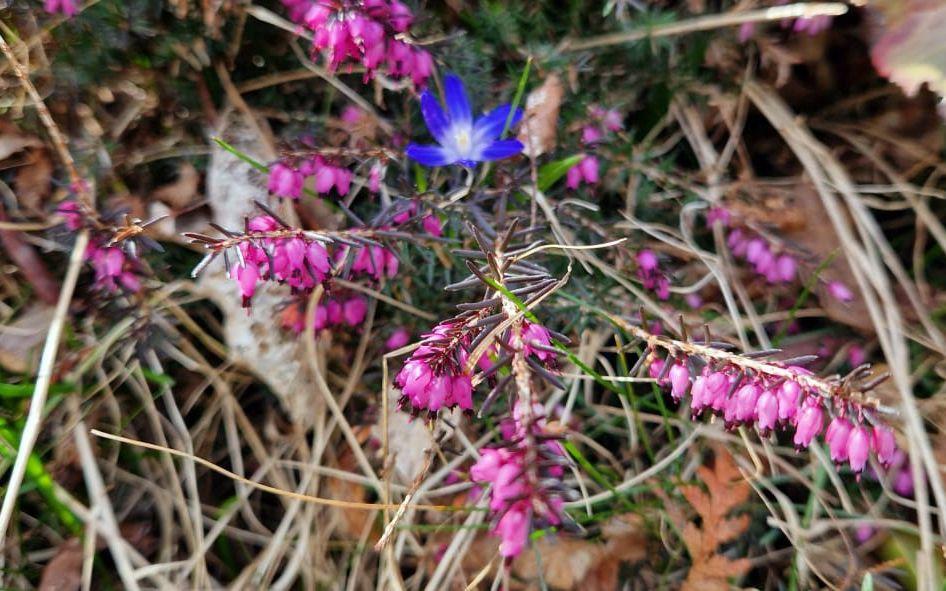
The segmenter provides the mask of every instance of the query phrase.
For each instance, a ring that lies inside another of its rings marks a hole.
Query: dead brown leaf
[[[172,183],[159,187],[150,196],[176,210],[183,209],[196,199],[198,192],[200,175],[194,166],[190,163],[185,161],[180,166],[177,179]]]
[[[17,200],[21,207],[37,211],[41,210],[45,201],[50,195],[52,191],[52,177],[54,169],[53,163],[47,150],[43,148],[27,150],[25,161],[22,165],[17,167],[16,174],[14,178],[13,185]]]
[[[700,518],[699,525],[691,521],[683,526],[682,537],[692,561],[691,567],[681,591],[724,591],[730,589],[729,578],[745,574],[750,569],[750,562],[745,558],[733,560],[718,553],[720,546],[732,541],[745,532],[749,524],[749,516],[728,517],[729,513],[749,499],[750,488],[727,451],[718,446],[712,468],[701,466],[697,471],[698,477],[706,485],[706,491],[698,485],[685,485],[678,488]]]
[[[83,559],[83,550],[81,541],[77,538],[71,538],[60,545],[55,555],[44,568],[38,587],[38,591],[67,591],[80,589]]]
[[[556,142],[556,134],[560,109],[564,94],[564,86],[559,76],[555,74],[550,74],[540,87],[529,93],[525,105],[525,115],[519,129],[518,138],[525,146],[524,154],[533,157],[537,157],[554,149]]]
[[[41,347],[45,339],[54,311],[53,307],[38,303],[29,307],[24,311],[0,333],[0,366],[12,373],[20,374],[34,372],[37,366]]]

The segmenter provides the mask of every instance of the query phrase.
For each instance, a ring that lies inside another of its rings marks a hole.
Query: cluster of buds
[[[669,280],[665,274],[660,270],[658,256],[651,250],[645,249],[638,252],[636,256],[637,268],[637,274],[642,283],[645,288],[652,291],[662,300],[668,300],[670,295],[670,285]]]
[[[66,201],[59,206],[58,211],[63,217],[65,225],[69,230],[76,231],[85,227],[91,231],[89,243],[84,254],[86,260],[94,270],[94,288],[105,293],[113,294],[122,292],[135,293],[141,291],[141,278],[144,268],[137,257],[137,241],[143,241],[149,247],[161,248],[153,241],[139,234],[147,225],[127,219],[124,227],[112,227],[93,219],[85,213],[76,201]]]
[[[322,299],[316,307],[313,322],[314,330],[318,331],[329,328],[341,326],[355,327],[360,325],[364,322],[368,308],[367,300],[361,296],[354,296],[345,298],[333,296]],[[292,303],[283,310],[281,317],[283,326],[297,334],[301,334],[305,329],[305,301]]]
[[[727,236],[727,245],[734,256],[752,265],[756,273],[762,276],[771,284],[790,283],[796,281],[798,266],[796,258],[788,253],[777,253],[764,238],[739,228],[733,228]]]
[[[506,559],[513,559],[521,553],[533,528],[544,528],[572,524],[563,510],[564,497],[569,492],[561,488],[560,482],[564,474],[564,466],[568,463],[562,447],[548,432],[541,405],[533,404],[531,413],[523,413],[523,403],[518,403],[514,409],[512,419],[505,422],[503,430],[512,432],[504,434],[508,444],[503,447],[482,449],[477,462],[471,467],[470,476],[474,482],[489,485],[489,507],[495,523],[491,531],[500,538],[499,552]],[[530,415],[526,424],[526,414]]]
[[[590,121],[582,127],[581,141],[584,146],[590,147],[605,140],[609,134],[618,132],[623,129],[623,123],[621,115],[617,110],[604,108],[593,104],[589,109]],[[592,154],[586,154],[578,164],[569,169],[566,178],[566,186],[571,189],[577,189],[583,182],[592,186],[599,182],[599,162],[596,156]]]
[[[369,274],[376,277],[391,276],[397,271],[397,258],[373,238],[396,236],[382,229],[367,229],[332,232],[305,231],[291,227],[262,204],[256,203],[267,214],[246,219],[244,232],[235,232],[213,225],[226,237],[216,238],[194,233],[184,234],[209,252],[193,272],[195,276],[215,258],[222,255],[229,275],[239,285],[244,307],[248,307],[260,281],[271,281],[288,285],[294,294],[311,292],[316,286],[324,284],[333,274],[333,261],[342,269]],[[236,256],[236,263],[231,263],[230,255]],[[335,249],[335,256],[329,253],[329,248]]]
[[[472,411],[473,406],[472,395],[473,385],[471,375],[465,367],[468,356],[466,349],[470,343],[470,337],[462,324],[456,321],[447,321],[437,325],[431,332],[424,335],[419,347],[415,350],[396,377],[395,382],[403,394],[398,406],[409,408],[414,415],[426,410],[430,417],[443,408],[449,409],[457,407],[465,411]]]
[[[283,0],[293,21],[313,32],[313,51],[325,54],[328,68],[335,70],[345,63],[362,65],[367,80],[377,71],[383,71],[392,78],[410,78],[415,86],[423,86],[434,70],[434,61],[429,52],[406,42],[406,34],[413,21],[411,9],[398,0]]]
[[[44,0],[44,9],[51,14],[61,14],[70,18],[77,14],[79,7],[76,0]]]
[[[314,178],[314,190],[319,194],[329,194],[334,186],[338,195],[343,196],[348,194],[353,176],[351,172],[345,168],[333,165],[321,156],[306,159],[294,166],[288,162],[280,161],[271,166],[268,179],[268,188],[271,193],[277,196],[297,199],[301,197],[307,178]]]
[[[864,394],[887,377],[869,379],[869,365],[860,366],[843,378],[818,378],[802,366],[817,359],[813,356],[781,361],[766,359],[779,351],[773,350],[744,355],[731,354],[726,343],[698,344],[649,335],[638,327],[631,327],[638,337],[647,338],[650,352],[641,361],[648,364],[648,373],[679,402],[689,394],[691,414],[695,418],[708,411],[723,418],[726,427],[753,426],[764,436],[777,429],[794,429],[793,442],[798,450],[808,447],[816,437],[822,436],[835,463],[847,462],[854,473],[861,473],[872,452],[881,465],[888,466],[894,461],[897,447],[893,432],[878,416],[887,409]],[[667,357],[656,356],[656,349],[667,351]]]

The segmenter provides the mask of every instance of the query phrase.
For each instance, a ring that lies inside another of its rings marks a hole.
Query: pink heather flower
[[[116,292],[121,288],[128,292],[134,293],[140,290],[140,280],[130,269],[130,263],[121,247],[103,247],[93,242],[89,244],[84,257],[91,265],[94,271],[95,288],[103,291],[112,293]]]
[[[592,144],[601,141],[605,135],[603,133],[597,126],[587,125],[582,128],[582,134],[581,141],[585,144]]]
[[[268,232],[277,230],[279,228],[279,224],[273,217],[266,215],[251,218],[248,222],[248,230],[256,232]]]
[[[367,304],[364,298],[358,297],[347,300],[343,305],[343,315],[345,324],[349,326],[358,326],[364,321],[367,311]]]
[[[569,169],[566,175],[566,187],[570,189],[577,189],[582,182],[591,185],[599,183],[599,165],[597,157],[592,155],[586,155],[578,164]]]
[[[637,253],[636,257],[639,268],[645,272],[652,272],[657,270],[658,266],[658,259],[656,254],[652,250],[645,249]]]
[[[366,274],[373,277],[377,280],[387,277],[390,278],[396,276],[399,266],[399,262],[397,258],[391,251],[384,247],[376,246],[367,246],[359,249],[356,254],[351,268],[353,272],[358,272]]]
[[[866,362],[867,356],[865,349],[861,346],[856,344],[850,347],[848,351],[848,361],[852,367],[857,367]]]
[[[301,195],[304,182],[304,177],[301,172],[281,163],[277,163],[271,167],[269,175],[268,186],[269,191],[275,195],[294,199],[298,199]]]
[[[797,449],[807,448],[815,436],[819,434],[823,426],[823,412],[820,402],[809,403],[805,404],[799,413],[796,426],[796,430],[793,441]]]
[[[841,281],[834,280],[827,283],[827,290],[829,294],[840,302],[848,303],[854,300],[854,293]]]
[[[787,283],[794,281],[796,277],[797,268],[797,264],[793,256],[782,254],[784,255],[779,256],[775,264],[778,278],[779,281]]]
[[[404,328],[398,328],[388,338],[385,343],[385,349],[389,351],[399,349],[409,343],[410,339],[410,333]]]
[[[785,381],[779,388],[777,393],[778,403],[778,418],[782,421],[790,421],[794,419],[798,409],[801,392],[801,386],[797,383],[793,381]]]
[[[73,17],[78,11],[78,4],[76,0],[45,0],[44,5],[45,11],[51,14],[60,13],[67,17]]]
[[[702,307],[703,303],[702,297],[696,293],[689,293],[684,296],[684,300],[691,309],[696,310]]]
[[[674,400],[678,402],[682,399],[690,385],[690,374],[689,370],[684,363],[676,362],[670,369],[668,374],[671,387],[671,395]]]
[[[523,323],[522,338],[526,355],[533,355],[541,361],[556,358],[553,352],[540,348],[540,346],[551,347],[551,336],[548,329],[540,325],[526,321]]]
[[[74,231],[80,229],[83,224],[83,216],[79,204],[74,201],[65,201],[58,207],[58,211],[64,218],[64,222],[67,228]]]
[[[248,307],[251,299],[255,292],[255,288],[256,284],[259,279],[259,272],[257,266],[248,263],[246,266],[233,266],[231,272],[231,277],[237,280],[239,285],[244,307]]]
[[[890,428],[885,426],[877,425],[873,427],[873,448],[879,462],[886,467],[891,465],[896,458],[897,448],[895,436]]]
[[[422,222],[423,227],[426,232],[432,236],[439,237],[443,235],[442,225],[439,217],[433,214],[426,215]]]
[[[847,454],[849,463],[852,470],[857,473],[861,472],[865,467],[870,452],[871,442],[871,435],[863,425],[859,425],[851,431],[847,444]]]
[[[855,539],[861,544],[865,543],[871,539],[876,533],[876,529],[872,526],[868,524],[860,524],[855,530]]]
[[[501,539],[499,551],[504,558],[512,558],[518,556],[522,551],[528,538],[530,523],[530,509],[528,503],[520,502],[509,508],[500,520],[496,527],[495,532]]]
[[[711,226],[718,221],[724,228],[728,225],[730,220],[730,215],[729,211],[722,207],[711,207],[706,214],[706,224]],[[732,248],[731,244],[729,248]]]
[[[766,434],[774,429],[778,420],[779,410],[779,401],[777,396],[774,391],[770,389],[766,389],[759,396],[756,409],[757,423],[759,430],[764,434]]]
[[[381,181],[383,174],[381,166],[376,163],[370,170],[369,174],[368,187],[371,192],[376,193],[380,192]]]
[[[832,461],[839,463],[846,461],[848,458],[848,441],[853,427],[848,420],[840,417],[835,417],[829,424],[825,432],[824,438],[829,448],[830,454]]]

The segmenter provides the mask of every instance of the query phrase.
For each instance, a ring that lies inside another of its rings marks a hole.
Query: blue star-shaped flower
[[[425,166],[442,166],[457,163],[471,168],[478,162],[503,159],[521,153],[524,147],[517,139],[499,140],[511,109],[508,104],[497,107],[474,121],[469,100],[462,82],[456,75],[449,74],[444,78],[446,114],[435,97],[429,90],[421,94],[421,111],[430,132],[439,145],[425,145],[409,144],[406,150],[407,156]],[[516,109],[511,122],[512,126],[521,119],[522,110]]]

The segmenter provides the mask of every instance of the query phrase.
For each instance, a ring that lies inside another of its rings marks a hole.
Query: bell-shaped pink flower
[[[823,411],[820,402],[816,402],[805,403],[799,414],[796,426],[796,430],[793,441],[797,449],[807,448],[810,444],[814,437],[818,435],[823,427]]]
[[[800,396],[802,391],[801,387],[797,382],[791,381],[787,381],[782,383],[777,392],[778,402],[778,418],[782,421],[789,421],[795,418],[798,410]]]
[[[686,393],[690,383],[690,374],[689,370],[684,363],[678,362],[673,365],[668,372],[671,388],[671,395],[674,400],[679,402]]]
[[[888,427],[880,425],[876,425],[873,429],[873,446],[877,458],[880,463],[885,466],[890,466],[895,457],[897,450],[896,440],[892,430]]]
[[[364,321],[367,311],[367,304],[364,298],[358,297],[347,300],[343,305],[343,315],[345,324],[349,326],[358,326]]]
[[[766,389],[759,396],[756,407],[757,423],[759,430],[763,433],[767,433],[775,428],[779,414],[779,403],[778,398],[774,391],[770,389]]]
[[[410,334],[406,328],[398,328],[388,338],[385,343],[385,349],[389,351],[398,349],[408,344],[410,340]]]
[[[524,548],[528,538],[530,523],[530,511],[527,503],[517,503],[508,509],[496,526],[495,532],[500,538],[499,552],[505,558],[512,558],[519,555]]]
[[[294,199],[298,199],[301,195],[304,179],[302,173],[282,163],[277,163],[271,167],[268,182],[268,190],[275,195]]]
[[[847,419],[840,417],[835,417],[829,424],[825,432],[825,441],[828,445],[830,454],[832,461],[839,463],[846,461],[848,458],[848,440],[853,427]]]
[[[861,472],[864,468],[870,453],[871,437],[867,429],[863,425],[859,425],[851,431],[847,444],[847,454],[849,463],[852,470],[857,473]]]

